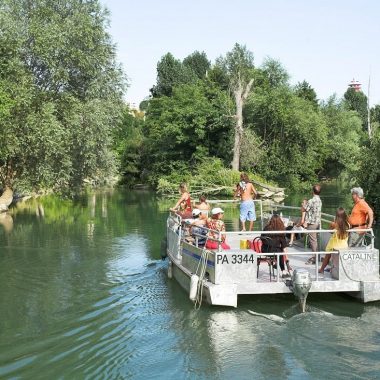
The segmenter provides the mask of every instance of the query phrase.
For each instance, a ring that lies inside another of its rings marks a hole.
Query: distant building
[[[356,93],[357,92],[361,91],[361,85],[362,85],[359,81],[355,81],[355,79],[353,79],[348,85],[348,87],[355,89]]]

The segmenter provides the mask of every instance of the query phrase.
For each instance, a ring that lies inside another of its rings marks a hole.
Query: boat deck
[[[287,254],[292,270],[301,268],[309,272],[313,281],[317,280],[320,281],[339,281],[332,278],[330,271],[329,273],[330,266],[327,266],[325,271],[323,274],[317,273],[319,268],[321,265],[324,254],[319,255],[319,262],[316,264],[306,264],[307,260],[312,256],[311,249],[305,247],[303,239],[294,242],[292,246],[287,248]],[[270,276],[267,262],[261,262],[257,282],[270,282],[277,281],[286,282],[290,277],[281,278],[281,270],[279,270],[279,275],[277,278],[277,269],[274,270],[275,276]],[[228,242],[231,248],[231,252],[236,251],[243,252],[240,248],[240,241],[246,238],[244,235],[232,235],[228,237]],[[288,273],[287,269],[285,268],[284,274]],[[250,235],[249,239],[252,239],[252,235]],[[255,237],[260,235],[256,235]]]

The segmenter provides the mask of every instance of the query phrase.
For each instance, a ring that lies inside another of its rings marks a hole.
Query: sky
[[[380,1],[373,0],[182,0],[100,0],[110,12],[110,25],[108,30],[117,46],[118,57],[129,79],[129,87],[125,97],[126,101],[137,106],[145,97],[149,96],[149,89],[156,83],[156,66],[162,56],[169,52],[181,60],[195,51],[204,51],[212,63],[220,56],[231,50],[236,42],[246,46],[254,55],[255,66],[260,66],[266,57],[278,59],[290,75],[290,83],[294,85],[305,79],[315,90],[319,99],[324,100],[335,93],[338,97],[342,97],[349,83],[353,78],[361,82],[363,92],[369,96],[371,105],[380,104]]]

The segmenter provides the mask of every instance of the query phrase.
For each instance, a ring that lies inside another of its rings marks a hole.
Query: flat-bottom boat
[[[167,242],[166,251],[169,259],[168,276],[174,278],[188,292],[190,299],[200,304],[204,300],[210,304],[237,307],[239,295],[294,293],[299,299],[304,311],[307,293],[321,293],[342,292],[350,294],[365,303],[380,300],[379,256],[379,252],[374,246],[374,235],[372,229],[360,230],[366,234],[365,244],[359,247],[355,247],[329,252],[324,251],[327,243],[334,230],[318,229],[320,251],[312,252],[303,239],[287,248],[287,253],[293,272],[292,277],[283,277],[272,262],[279,262],[281,253],[260,253],[251,248],[253,244],[248,244],[261,235],[264,231],[241,232],[237,231],[225,232],[231,250],[223,250],[220,245],[222,239],[215,239],[219,243],[217,249],[213,250],[206,249],[198,243],[198,236],[188,236],[186,232],[186,222],[177,214],[171,213],[167,220]],[[293,209],[288,206],[272,205],[264,215],[262,201],[255,201],[260,203],[260,211],[261,225],[275,211]],[[318,272],[322,257],[327,253],[331,253],[330,270],[322,274]],[[331,222],[334,216],[323,214],[325,222]],[[315,255],[315,264],[307,265],[308,258]],[[296,231],[306,237],[308,231]]]

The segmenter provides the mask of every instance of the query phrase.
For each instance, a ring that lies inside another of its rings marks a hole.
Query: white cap
[[[211,212],[213,216],[214,215],[221,213],[225,213],[224,212],[221,208],[217,207],[215,208],[213,208]]]
[[[194,210],[193,208],[192,214],[193,216],[197,216],[200,215],[201,212],[202,211],[196,208]]]

